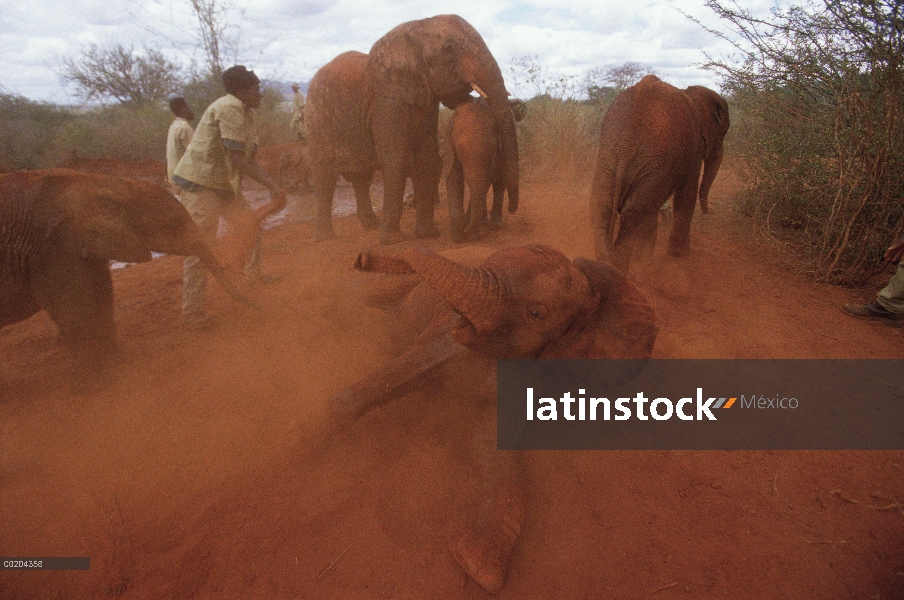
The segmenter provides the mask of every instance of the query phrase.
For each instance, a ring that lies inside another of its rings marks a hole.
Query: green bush
[[[538,178],[579,177],[591,174],[595,164],[602,117],[606,109],[601,103],[582,102],[568,99],[564,100],[542,95],[527,101],[527,112],[524,118],[518,125],[519,143],[523,177],[527,179]]]
[[[733,108],[730,150],[746,159],[752,186],[747,208],[769,229],[778,233],[791,231],[798,240],[797,246],[819,280],[859,284],[884,269],[880,256],[904,227],[904,47],[904,23],[898,3],[868,0],[829,0],[774,12],[770,22],[757,21],[744,11],[709,0],[708,4],[750,45],[741,62],[712,61],[709,66],[721,72]]]
[[[0,94],[0,170],[36,169],[56,164],[62,156],[54,147],[54,142],[60,130],[74,120],[75,116],[68,111],[49,104],[35,102],[14,95]]]

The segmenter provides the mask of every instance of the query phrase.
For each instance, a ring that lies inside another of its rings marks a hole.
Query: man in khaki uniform
[[[885,262],[897,263],[896,273],[892,276],[885,288],[879,291],[874,302],[863,305],[853,304],[844,305],[843,309],[846,313],[859,318],[876,320],[892,327],[900,328],[904,326],[904,237],[900,237],[893,242],[892,246],[887,249],[884,255]]]
[[[305,140],[304,110],[305,106],[305,97],[300,91],[299,84],[292,84],[291,88],[294,92],[293,101],[293,113],[290,125],[291,129],[295,132],[300,142]]]
[[[166,151],[167,167],[167,182],[173,184],[173,174],[175,169],[185,152],[193,136],[193,129],[190,123],[196,117],[184,97],[174,97],[169,104],[170,110],[176,116],[168,131]]]
[[[260,269],[260,235],[259,220],[284,208],[286,204],[286,193],[254,160],[258,142],[252,111],[260,105],[261,95],[258,77],[243,66],[236,65],[223,72],[223,81],[227,94],[214,102],[206,109],[183,156],[174,170],[172,181],[182,189],[181,201],[210,243],[215,241],[220,215],[239,229],[245,228],[250,221],[254,223],[257,237],[254,247],[246,258],[245,271],[246,280],[263,283],[273,282],[274,278],[263,276]],[[203,312],[207,273],[196,256],[186,258],[184,264],[182,318],[188,328],[201,328],[211,324],[211,318]],[[241,195],[242,176],[248,176],[267,187],[271,195],[271,202],[254,212]]]

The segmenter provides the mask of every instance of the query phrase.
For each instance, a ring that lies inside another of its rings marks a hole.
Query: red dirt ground
[[[268,231],[264,237],[265,270],[283,275],[283,282],[256,290],[263,313],[234,303],[212,284],[208,306],[219,322],[209,331],[191,332],[180,328],[181,258],[169,257],[115,271],[116,317],[122,350],[114,382],[102,393],[73,397],[66,384],[69,357],[55,342],[55,327],[43,313],[0,332],[0,554],[7,556],[91,556],[91,571],[55,572],[0,571],[0,598],[482,598],[488,595],[464,577],[446,547],[470,513],[475,492],[474,467],[451,433],[468,426],[471,407],[457,405],[454,390],[428,386],[372,414],[341,435],[324,436],[327,398],[390,357],[388,318],[355,302],[356,282],[350,266],[359,250],[376,245],[376,232],[363,233],[353,216],[337,220],[338,239],[314,245],[309,224],[288,224]],[[807,599],[904,598],[904,489],[902,452],[649,452],[528,452],[528,498],[525,524],[500,598]],[[639,279],[661,319],[656,358],[904,358],[904,332],[844,316],[838,306],[871,295],[813,283],[792,273],[730,205],[741,187],[730,171],[722,171],[711,199],[715,214],[695,218],[691,257],[669,260],[658,248],[654,267]],[[579,184],[525,183],[519,214],[505,216],[505,229],[481,242],[495,248],[540,240],[572,256],[592,256],[586,182]],[[435,249],[452,248],[447,235],[424,244]],[[410,208],[403,224],[411,231]],[[445,211],[436,220],[445,229]]]

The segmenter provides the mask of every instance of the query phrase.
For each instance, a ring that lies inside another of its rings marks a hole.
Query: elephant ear
[[[375,43],[369,54],[367,69],[375,94],[411,105],[424,107],[430,105],[433,100],[432,93],[425,75],[426,69],[423,57],[423,50],[418,40],[408,32],[413,23],[405,23],[396,27]]]
[[[33,209],[35,224],[45,235],[69,253],[83,257],[90,257],[127,262],[145,262],[152,259],[151,251],[137,227],[136,221],[129,206],[130,197],[117,193],[115,178],[102,178],[77,172],[62,173],[56,172],[38,180],[27,190]]]
[[[599,295],[599,302],[595,311],[585,320],[584,324],[543,350],[539,358],[580,359],[646,359],[651,355],[658,331],[655,313],[643,294],[621,271],[607,264],[578,257],[573,263],[586,276],[593,291]]]
[[[687,92],[701,121],[700,125],[706,148],[706,156],[709,156],[721,147],[722,141],[726,134],[730,123],[727,102],[715,92],[702,86],[692,86],[687,88]]]

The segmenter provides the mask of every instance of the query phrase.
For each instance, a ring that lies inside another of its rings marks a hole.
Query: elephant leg
[[[467,178],[467,182],[469,193],[469,202],[468,213],[470,218],[465,233],[470,239],[479,239],[481,230],[485,225],[487,221],[487,212],[486,199],[490,184],[487,178],[479,173]]]
[[[488,226],[490,230],[499,230],[502,226],[502,214],[505,191],[504,181],[497,181],[492,184],[493,194],[493,201]]]
[[[655,177],[650,179],[635,181],[633,187],[620,212],[618,234],[614,244],[614,255],[613,265],[627,273],[633,252],[638,249],[651,254],[655,246],[659,207],[668,199],[667,185]]]
[[[465,241],[463,233],[466,224],[464,210],[464,186],[463,171],[461,163],[456,156],[454,158],[451,167],[446,177],[447,198],[450,228],[450,236],[453,242],[460,243]]]
[[[657,238],[659,210],[642,215],[639,225],[635,248],[638,252],[638,257],[644,260],[649,260],[652,256],[654,251]]]
[[[450,332],[453,322],[459,319],[454,315],[450,320],[432,324],[409,350],[400,356],[393,359],[386,365],[331,398],[329,402],[330,408],[338,423],[347,423],[357,419],[374,409],[388,402],[407,385],[455,357],[466,352],[466,348],[453,339]]]
[[[60,253],[46,253],[34,258],[31,267],[33,290],[42,308],[46,310],[59,328],[63,344],[70,350],[73,361],[73,387],[78,391],[90,391],[102,384],[102,372],[116,348],[116,331],[113,316],[113,296],[112,283],[107,260],[94,257],[82,258]]]
[[[382,172],[384,187],[380,243],[386,245],[400,242],[405,239],[400,228],[405,190],[411,157],[417,146],[418,138],[421,134],[419,126],[424,109],[399,103],[385,97],[378,97],[374,100],[371,116],[371,126],[373,141]],[[415,189],[416,197],[419,190]]]
[[[697,196],[696,174],[692,181],[688,181],[675,192],[673,200],[673,218],[667,250],[668,255],[675,257],[686,256],[690,250],[689,238],[692,218],[694,213]]]
[[[380,224],[379,220],[373,210],[370,195],[370,187],[373,175],[372,173],[363,174],[359,173],[350,174],[343,175],[352,183],[355,195],[357,207],[357,215],[364,229],[369,230],[377,229]]]
[[[338,175],[329,165],[318,162],[313,167],[315,194],[317,201],[317,211],[315,219],[315,228],[314,241],[322,241],[335,238],[332,222],[332,203]]]
[[[504,585],[510,554],[521,533],[524,517],[525,496],[523,454],[517,451],[500,451],[496,449],[496,432],[494,414],[490,411],[485,411],[476,425],[472,447],[477,457],[482,485],[482,495],[476,518],[469,527],[450,548],[453,557],[469,577],[491,594],[497,594]]]
[[[616,252],[614,244],[615,233],[619,219],[618,212],[619,194],[615,184],[615,157],[604,154],[605,148],[601,148],[598,158],[591,190],[590,212],[594,227],[595,257],[598,261],[611,263],[622,270],[628,265],[619,266],[616,262]]]
[[[423,135],[418,148],[413,157],[411,176],[414,190],[416,213],[415,236],[421,238],[433,238],[439,236],[439,231],[434,222],[434,212],[439,199],[438,192],[439,181],[441,172],[441,162],[439,153],[438,138],[436,133],[438,125],[438,106],[432,116],[428,118],[426,126],[432,135]]]

